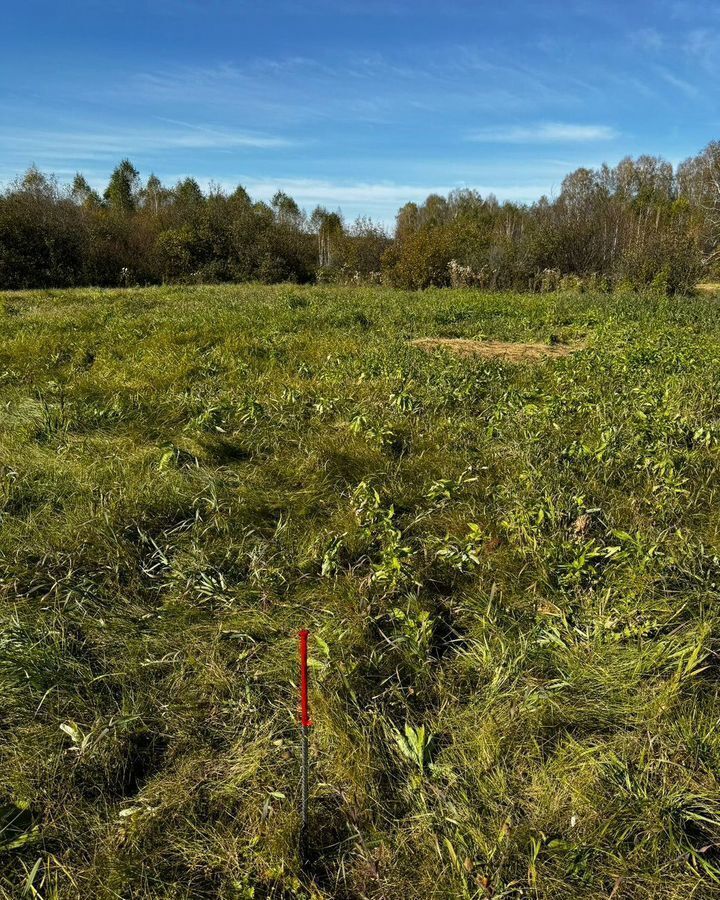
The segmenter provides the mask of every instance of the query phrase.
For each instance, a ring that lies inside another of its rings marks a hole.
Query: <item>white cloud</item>
[[[607,125],[586,125],[567,123],[549,122],[526,126],[508,126],[490,127],[477,130],[468,135],[468,140],[481,143],[537,144],[556,143],[584,143],[613,140],[619,135],[615,129]]]
[[[697,98],[700,92],[697,87],[689,82],[679,77],[670,71],[664,68],[659,68],[658,72],[661,78],[673,87],[680,91],[690,98]]]
[[[100,128],[95,125],[86,126],[80,125],[72,129],[45,130],[3,129],[0,133],[5,148],[38,160],[58,160],[66,162],[71,158],[81,160],[123,156],[158,151],[185,150],[210,150],[273,149],[291,147],[294,142],[273,135],[217,128],[205,125],[194,125],[176,120],[158,119],[161,124],[127,128],[119,126]]]
[[[718,69],[718,61],[720,54],[720,31],[703,27],[690,31],[686,38],[684,48],[690,60],[694,63],[698,64],[709,73],[716,74]]]
[[[336,127],[340,122],[394,125],[415,121],[419,113],[441,115],[445,120],[456,115],[468,116],[514,110],[546,109],[550,105],[559,110],[578,108],[590,98],[603,95],[596,78],[581,79],[576,72],[560,74],[541,65],[512,62],[505,55],[484,53],[462,44],[427,52],[421,63],[401,49],[389,55],[380,51],[339,53],[334,51],[314,57],[295,54],[275,58],[249,57],[239,62],[175,66],[141,71],[114,85],[89,86],[84,95],[94,102],[115,102],[152,108],[181,109],[220,120],[229,116],[240,122],[250,121],[272,130],[313,123]]]

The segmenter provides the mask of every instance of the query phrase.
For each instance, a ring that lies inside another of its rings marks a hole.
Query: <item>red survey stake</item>
[[[299,635],[300,667],[300,704],[301,724],[303,728],[311,727],[313,724],[309,716],[308,691],[308,642],[309,630],[300,630]]]
[[[312,725],[309,713],[308,694],[308,641],[309,631],[305,629],[299,632],[300,680],[300,716],[302,747],[301,768],[301,821],[299,847],[301,863],[305,862],[308,856],[308,803],[309,781],[309,730]]]

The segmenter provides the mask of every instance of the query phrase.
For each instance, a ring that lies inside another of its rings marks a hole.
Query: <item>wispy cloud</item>
[[[659,68],[658,73],[663,80],[668,84],[683,93],[688,97],[693,99],[699,96],[700,92],[696,86],[684,79],[679,77],[669,70],[664,68]]]
[[[468,135],[468,140],[480,143],[535,144],[570,143],[587,143],[612,140],[618,137],[618,132],[608,125],[547,122],[529,126],[501,126],[489,127],[477,130]]]
[[[316,58],[296,54],[273,58],[250,58],[240,62],[221,62],[206,66],[178,65],[138,73],[112,87],[89,88],[86,96],[94,102],[105,102],[110,95],[118,103],[144,104],[149,107],[182,105],[188,111],[211,110],[214,117],[231,117],[239,121],[251,120],[269,128],[319,124],[336,126],[340,121],[355,126],[364,123],[392,125],[414,119],[419,112],[447,116],[486,113],[497,109],[520,111],[552,105],[559,109],[576,108],[599,90],[596,81],[579,79],[576,74],[566,74],[561,78],[541,66],[514,62],[499,54],[480,53],[472,47],[455,45],[427,53],[421,63],[400,49],[394,53],[373,51],[338,54],[331,51]]]
[[[263,149],[268,149],[291,146],[294,142],[282,137],[248,132],[241,132],[217,128],[200,124],[194,124],[178,120],[163,117],[159,119],[177,128],[164,133],[160,132],[150,137],[150,139],[165,142],[167,146],[172,146],[192,148],[236,148],[249,147]]]
[[[180,150],[228,150],[259,149],[266,150],[291,147],[294,143],[280,136],[218,128],[200,124],[195,125],[178,120],[158,118],[145,126],[123,127],[115,125],[104,128],[80,123],[72,129],[56,129],[39,130],[6,128],[0,130],[0,137],[6,149],[37,159],[97,159],[152,152]]]
[[[717,74],[720,64],[720,31],[703,27],[690,30],[686,38],[684,48],[691,60],[697,63],[709,73]]]

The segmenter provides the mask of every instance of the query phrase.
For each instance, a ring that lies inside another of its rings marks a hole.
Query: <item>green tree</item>
[[[141,196],[143,207],[147,209],[156,216],[168,204],[171,194],[169,190],[163,186],[161,181],[155,174],[151,174],[148,178],[145,188],[141,191]]]
[[[203,193],[197,181],[192,178],[186,178],[177,184],[173,192],[175,205],[182,211],[189,213],[195,213],[203,205],[205,198]]]
[[[271,206],[279,223],[283,224],[298,225],[302,215],[299,207],[295,200],[281,190],[278,190],[272,199]]]
[[[102,203],[99,194],[90,185],[81,173],[76,173],[70,191],[70,198],[76,205],[84,207],[97,207]]]
[[[317,233],[318,247],[318,263],[319,267],[331,268],[340,264],[341,247],[344,235],[344,226],[341,216],[337,213],[332,213],[323,207],[317,206],[310,218],[310,226]]]
[[[138,191],[138,185],[139,173],[128,159],[124,159],[113,172],[104,194],[104,199],[111,210],[127,214],[133,212],[136,207],[136,199]]]

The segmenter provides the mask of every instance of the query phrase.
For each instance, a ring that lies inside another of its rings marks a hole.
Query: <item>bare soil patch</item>
[[[507,362],[518,363],[539,361],[544,359],[566,357],[581,349],[581,345],[529,343],[517,342],[487,341],[459,338],[428,338],[416,338],[409,343],[427,352],[444,349],[462,356],[480,356],[490,359],[500,359]]]

